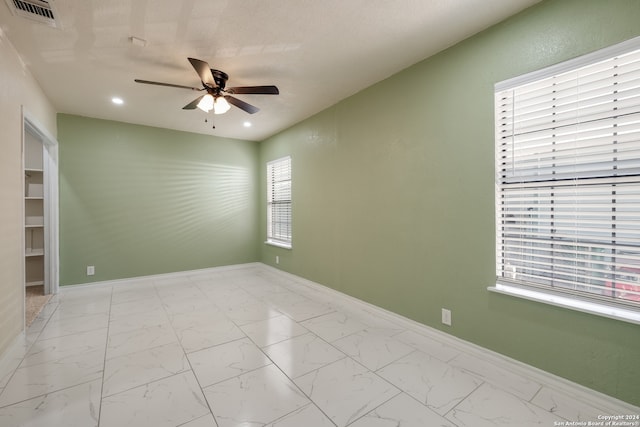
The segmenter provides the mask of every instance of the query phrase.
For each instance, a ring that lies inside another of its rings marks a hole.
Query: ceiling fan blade
[[[225,94],[224,98],[231,104],[237,107],[250,114],[254,114],[260,110],[259,108],[254,106],[234,97]]]
[[[202,95],[183,107],[183,109],[187,110],[191,110],[196,109],[200,101],[205,95]]]
[[[210,68],[207,62],[198,59],[192,58],[188,58],[188,59],[199,76],[202,82],[207,86],[211,88],[216,88],[217,86]]]
[[[237,94],[255,94],[274,95],[278,95],[279,91],[277,87],[272,85],[266,86],[254,86],[236,87],[228,88],[227,91],[228,93]]]
[[[148,84],[171,87],[188,89],[196,91],[200,91],[204,89],[202,88],[197,88],[189,86],[178,85],[174,84],[166,83],[152,81],[137,79],[133,80],[138,83]]]

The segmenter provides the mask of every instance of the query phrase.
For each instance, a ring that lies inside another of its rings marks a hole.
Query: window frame
[[[504,189],[504,183],[508,178],[503,179],[499,176],[504,170],[499,168],[502,144],[498,128],[501,119],[496,108],[496,116],[494,120],[496,128],[495,146],[496,170],[495,200],[496,204],[495,218],[496,222],[496,241],[495,245],[496,263],[496,285],[487,288],[491,291],[536,301],[633,323],[640,324],[640,305],[634,301],[630,303],[610,297],[601,297],[580,291],[569,291],[548,286],[534,284],[521,280],[512,280],[505,276],[505,265],[499,264],[503,261],[501,253],[506,235],[504,210],[499,208]],[[496,97],[503,91],[517,88],[593,64],[635,51],[640,50],[640,36],[577,58],[498,83],[494,86]],[[580,229],[583,238],[589,234]],[[523,179],[523,183],[531,185],[531,181]]]
[[[292,161],[291,156],[285,156],[270,161],[266,163],[267,185],[267,200],[266,202],[267,210],[266,214],[267,218],[266,244],[286,249],[292,249]],[[284,168],[281,172],[280,176],[276,176],[279,168]],[[276,206],[279,206],[279,214],[276,210]]]

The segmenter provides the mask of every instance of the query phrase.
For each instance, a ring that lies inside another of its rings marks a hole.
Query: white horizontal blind
[[[291,197],[291,157],[285,157],[267,163],[267,240],[270,242],[287,246],[291,246],[291,206],[292,202]]]
[[[498,282],[551,289],[640,307],[640,50],[634,50],[509,88],[501,88],[495,92],[496,144],[496,168],[497,274]]]

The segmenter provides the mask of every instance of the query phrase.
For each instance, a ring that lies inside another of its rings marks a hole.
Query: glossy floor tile
[[[115,427],[128,426],[147,427],[178,426],[208,414],[209,409],[199,386],[192,372],[189,371],[153,382],[110,396],[103,398],[100,419],[100,427]]]
[[[154,381],[190,370],[189,363],[182,347],[177,342],[168,344],[113,358],[107,359],[105,363],[102,395],[107,396]]]
[[[426,354],[416,351],[390,364],[378,371],[379,375],[429,408],[442,415],[446,414],[472,392],[481,385],[482,381],[474,376]]]
[[[346,357],[331,364],[296,379],[296,383],[338,427],[343,427],[348,425],[401,392],[394,386],[352,359]]]
[[[472,393],[445,416],[459,427],[490,427],[498,425],[527,427],[532,426],[551,426],[564,425],[561,418],[543,409],[531,404],[489,384],[485,383]]]
[[[263,347],[301,335],[306,334],[307,330],[296,322],[284,315],[280,315],[256,322],[251,323],[241,326],[241,328],[247,336],[255,342],[258,346]]]
[[[298,427],[302,426],[307,427],[334,427],[334,424],[313,404],[309,404],[281,418],[274,422],[267,425],[266,427]]]
[[[337,349],[314,334],[309,333],[262,348],[263,350],[283,371],[287,375],[291,378],[295,378],[325,366],[344,357],[344,354]]]
[[[67,358],[71,358],[94,351],[105,351],[107,340],[107,328],[96,330],[58,337],[38,340],[31,346],[20,366],[22,368],[43,363],[63,360]]]
[[[0,424],[4,427],[31,427],[54,426],[77,427],[97,427],[100,407],[100,395],[101,383],[99,379],[91,382],[81,384],[58,391],[43,395],[9,406],[0,409]]]
[[[282,417],[310,403],[309,399],[275,366],[272,364],[205,388],[204,393],[213,413],[215,419],[220,427],[244,427],[248,425],[263,425]]]
[[[449,427],[455,427],[455,425],[438,414],[425,407],[418,402],[407,395],[402,393],[373,410],[352,424],[351,427],[424,427],[428,426]]]
[[[205,387],[240,375],[265,366],[272,363],[265,354],[252,342],[247,338],[243,338],[238,340],[215,346],[191,353],[188,356],[192,368],[201,386]]]
[[[177,344],[178,340],[172,328],[168,325],[159,325],[109,335],[106,354],[106,358],[109,359],[137,352],[143,350],[159,346],[173,343]]]
[[[18,368],[12,376],[0,397],[0,407],[15,403],[45,394],[64,389],[72,386],[102,378],[102,374],[104,363],[104,350],[96,350],[57,360]]]
[[[369,306],[292,276],[261,265],[247,265],[97,285],[65,288],[47,304],[31,326],[0,359],[0,427],[113,427],[381,427],[548,426],[593,421],[600,415],[617,415],[605,400],[576,398],[566,385],[558,389],[521,369],[513,369],[499,357],[486,355],[477,349]]]
[[[364,330],[332,342],[336,347],[369,369],[373,371],[377,370],[415,351],[412,347],[384,334],[374,331]]]
[[[349,315],[342,312],[335,312],[320,316],[301,322],[302,325],[330,343],[331,342],[365,329],[366,325]]]

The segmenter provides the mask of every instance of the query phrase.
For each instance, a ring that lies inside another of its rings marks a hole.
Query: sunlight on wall
[[[60,140],[63,153],[61,169],[61,283],[68,284],[160,273],[255,261],[257,257],[257,209],[256,178],[257,146],[244,141],[220,140],[212,137],[63,115]],[[86,265],[95,265],[97,275],[87,278]],[[83,127],[91,125],[91,137],[87,137]]]

